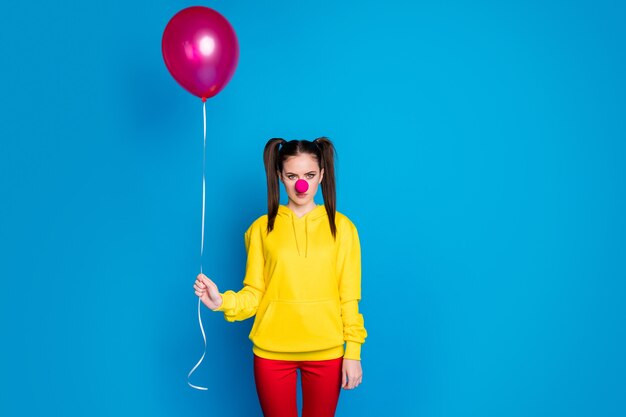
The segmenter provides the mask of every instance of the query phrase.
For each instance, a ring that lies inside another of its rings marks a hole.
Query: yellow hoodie
[[[367,336],[362,316],[358,310],[358,302],[361,297],[361,268],[360,245],[356,226],[344,215],[336,211],[337,240],[333,240],[325,207],[321,204],[300,218],[286,206],[280,205],[272,232],[267,233],[267,215],[259,216],[244,234],[247,254],[246,270],[242,289],[238,292],[226,291],[222,294],[223,304],[213,311],[222,311],[227,321],[243,320],[257,314],[249,336],[253,344],[253,352],[262,358],[285,360],[325,360],[341,357],[360,360],[361,345]]]

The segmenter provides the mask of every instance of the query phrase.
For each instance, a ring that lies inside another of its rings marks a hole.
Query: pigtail
[[[272,138],[266,143],[263,156],[267,180],[267,193],[268,213],[267,233],[271,232],[274,226],[274,222],[278,211],[280,193],[278,175],[279,146],[287,141],[281,138]]]
[[[329,221],[331,232],[334,238],[336,238],[336,226],[335,222],[336,204],[336,192],[335,177],[334,162],[336,151],[331,141],[326,137],[319,137],[313,141],[320,148],[321,159],[320,164],[324,171],[324,175],[321,183],[324,202]]]

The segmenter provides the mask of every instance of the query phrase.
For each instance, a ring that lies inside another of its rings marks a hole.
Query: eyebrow
[[[317,174],[317,171],[308,171],[310,172],[306,172],[305,175],[308,174]],[[285,172],[285,175],[298,175],[292,172]]]

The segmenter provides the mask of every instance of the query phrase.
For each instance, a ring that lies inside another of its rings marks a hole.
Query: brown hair
[[[280,193],[278,175],[283,169],[283,163],[288,157],[306,153],[313,155],[317,159],[319,167],[325,171],[321,183],[325,208],[328,216],[331,232],[336,239],[336,226],[335,222],[336,204],[336,195],[334,161],[336,152],[333,143],[326,137],[319,137],[313,141],[303,140],[295,140],[287,141],[281,138],[272,138],[266,143],[263,156],[267,179],[268,217],[267,232],[272,232],[278,210]]]

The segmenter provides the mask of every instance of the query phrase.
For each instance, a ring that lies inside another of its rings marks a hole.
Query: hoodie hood
[[[277,216],[277,220],[280,219],[281,223],[290,224],[293,231],[293,235],[295,243],[299,256],[308,257],[308,235],[312,223],[322,221],[327,215],[326,210],[324,205],[316,205],[316,207],[301,217],[298,217],[291,209],[284,205],[279,205]]]

